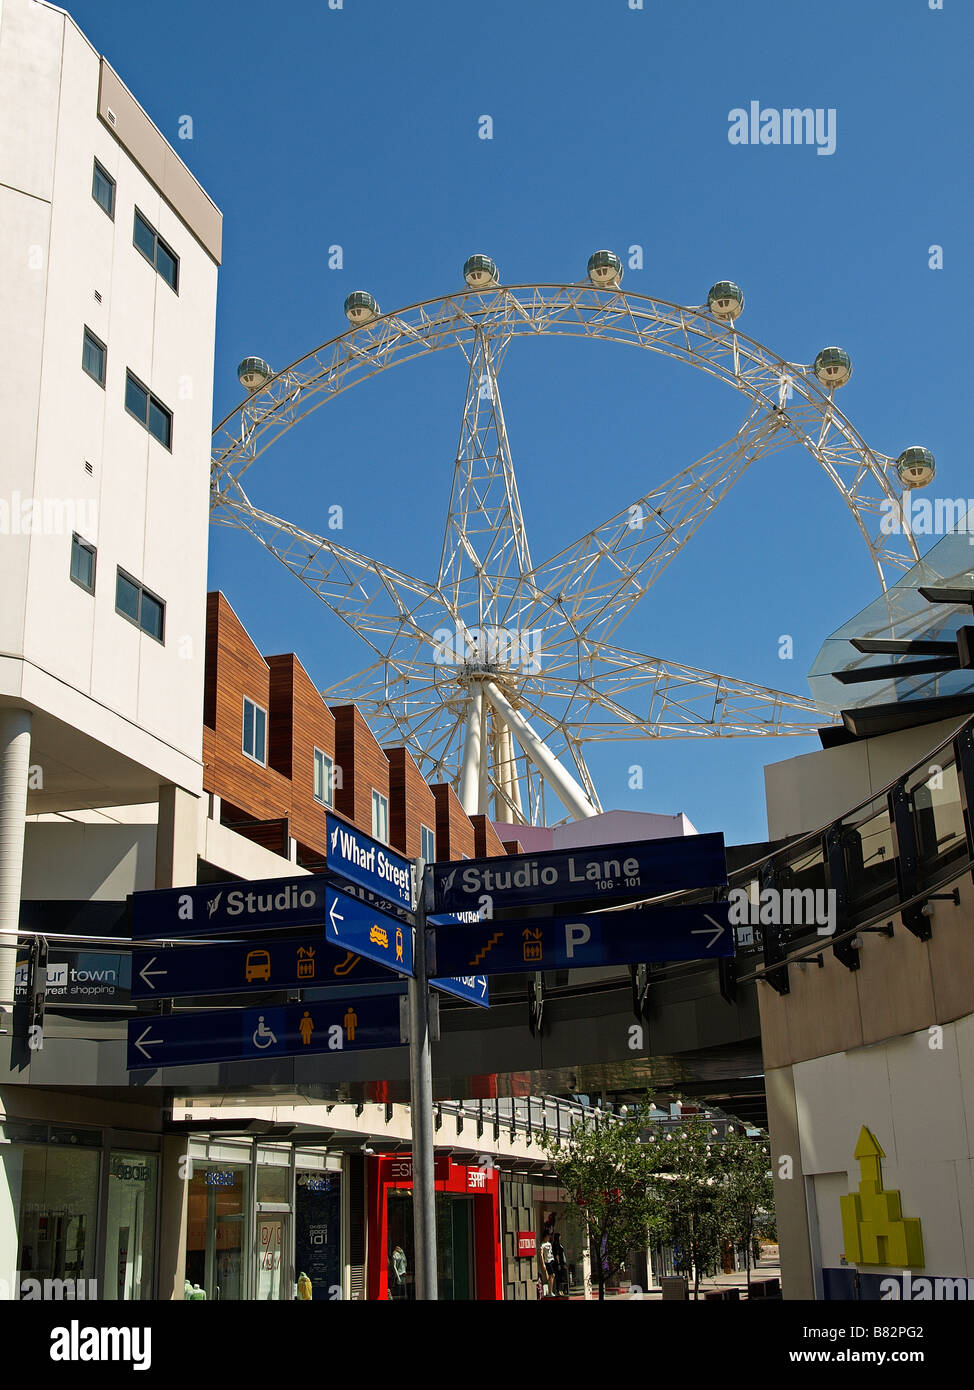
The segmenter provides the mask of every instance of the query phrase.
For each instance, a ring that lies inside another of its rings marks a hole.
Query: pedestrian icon
[[[358,1021],[358,1016],[350,1005],[344,1017],[343,1022],[348,1041],[353,1042],[355,1037],[355,1032]]]
[[[306,1011],[298,1024],[303,1046],[309,1046],[311,1041],[311,1037],[314,1030],[314,1024],[308,1011]]]
[[[296,976],[300,979],[310,979],[315,977],[315,950],[312,946],[306,948],[302,946],[297,949],[297,961]]]
[[[277,1045],[277,1039],[275,1035],[269,1028],[265,1027],[264,1016],[260,1014],[257,1028],[253,1034],[253,1043],[256,1048],[261,1049],[265,1049],[272,1044]]]

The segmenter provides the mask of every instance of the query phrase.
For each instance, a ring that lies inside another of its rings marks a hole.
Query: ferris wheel
[[[830,719],[813,700],[614,646],[609,638],[752,463],[799,442],[825,472],[850,511],[871,556],[882,592],[920,558],[902,503],[904,490],[925,485],[935,474],[933,455],[916,445],[894,459],[870,449],[835,404],[835,392],[849,381],[853,367],[846,351],[828,346],[808,365],[787,362],[737,329],[745,297],[732,281],[713,284],[704,306],[688,307],[621,290],[622,260],[610,250],[593,254],[582,283],[501,285],[495,263],[485,254],[467,258],[461,291],[384,314],[371,294],[357,290],[344,301],[350,328],[277,373],[262,358],[245,358],[237,372],[249,396],[214,430],[211,475],[212,519],[248,532],[358,634],[375,658],[364,671],[321,692],[329,703],[356,703],[381,743],[405,745],[428,781],[450,781],[468,813],[489,813],[494,820],[538,825],[591,816],[603,809],[583,752],[588,744],[675,737],[809,735]],[[499,371],[513,339],[553,335],[617,342],[669,357],[728,383],[744,397],[743,419],[734,433],[712,450],[541,562],[532,558],[499,391]],[[418,578],[256,507],[245,490],[246,473],[282,435],[331,399],[397,365],[445,349],[459,350],[467,362],[467,384],[438,571],[434,579]],[[891,508],[903,524],[889,528]]]

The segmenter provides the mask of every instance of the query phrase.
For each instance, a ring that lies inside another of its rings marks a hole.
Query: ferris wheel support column
[[[597,809],[581,786],[554,757],[525,718],[515,709],[496,685],[490,681],[483,681],[483,693],[495,711],[516,737],[544,779],[575,819],[585,819],[598,814]]]
[[[482,692],[478,687],[470,691],[467,703],[466,726],[462,766],[460,778],[459,797],[464,810],[468,815],[479,814],[481,809],[482,768],[486,766],[484,742],[484,705]]]
[[[497,780],[502,796],[497,798],[497,814],[495,818],[503,821],[512,818],[515,823],[523,823],[524,817],[513,747],[513,738],[510,727],[504,720],[496,719],[496,763],[498,771]]]

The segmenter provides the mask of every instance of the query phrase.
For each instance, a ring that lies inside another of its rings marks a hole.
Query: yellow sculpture
[[[840,1198],[845,1258],[848,1263],[906,1268],[924,1266],[921,1221],[917,1218],[902,1217],[900,1195],[898,1190],[883,1190],[881,1160],[886,1155],[869,1129],[863,1125],[854,1155],[859,1162],[861,1174],[858,1193],[851,1193]]]

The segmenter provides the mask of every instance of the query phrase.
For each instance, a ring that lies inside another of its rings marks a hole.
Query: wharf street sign
[[[318,1001],[274,1007],[137,1017],[128,1021],[127,1070],[295,1056],[313,1053],[361,1050],[401,1045],[399,996]]]
[[[413,904],[412,881],[412,866],[410,862],[383,844],[329,813],[326,817],[326,861],[329,872],[344,878],[395,905],[411,910]]]
[[[632,909],[578,916],[495,921],[464,928],[442,927],[436,928],[434,957],[437,971],[474,969],[485,974],[530,972],[550,969],[583,968],[660,961],[696,960],[730,956],[734,954],[734,936],[729,921],[728,902],[699,905]]]
[[[485,909],[487,914],[527,905],[568,903],[583,900],[618,901],[728,883],[723,838],[720,833],[584,847],[567,851],[472,860],[459,864],[437,864],[432,868],[433,904],[428,908],[432,914]]]
[[[482,1007],[489,1007],[489,986],[486,974],[464,976],[431,978],[429,982],[431,986]]]
[[[213,934],[277,928],[324,927],[326,876],[309,875],[296,878],[233,882],[133,893],[132,898],[132,934],[134,938],[206,937]]]
[[[332,946],[338,946],[406,975],[413,975],[413,927],[338,889],[327,887],[326,892],[326,940]]]

